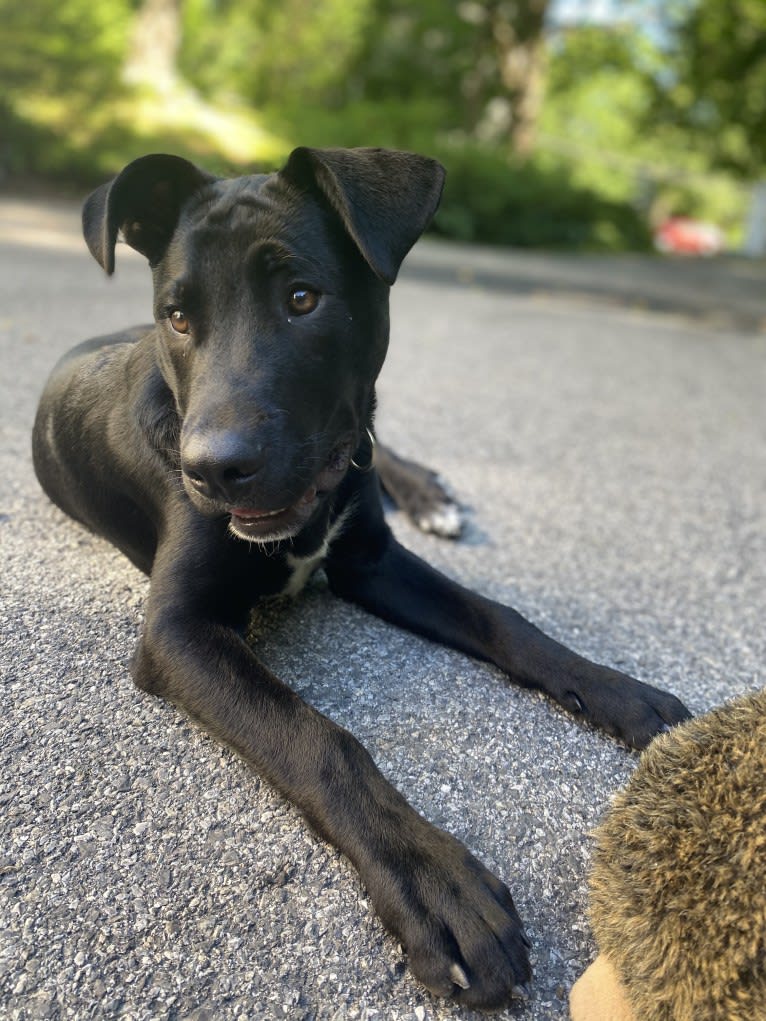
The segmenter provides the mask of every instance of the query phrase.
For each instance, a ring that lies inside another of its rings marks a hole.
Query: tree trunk
[[[144,0],[136,15],[130,44],[124,67],[124,79],[131,84],[150,84],[156,91],[168,92],[178,81],[177,57],[181,39],[181,20],[179,0]]]
[[[537,122],[543,96],[544,78],[544,56],[543,33],[549,0],[520,0],[515,4],[499,0],[488,5],[491,31],[496,52],[500,80],[510,105],[510,139],[513,152],[527,156],[534,149]]]

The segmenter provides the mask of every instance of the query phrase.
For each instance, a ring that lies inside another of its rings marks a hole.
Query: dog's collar
[[[352,456],[350,463],[353,468],[363,473],[367,473],[373,469],[375,461],[375,439],[370,429],[366,427],[366,434],[369,441],[369,462],[366,464],[359,464]],[[357,453],[360,451],[358,447]]]

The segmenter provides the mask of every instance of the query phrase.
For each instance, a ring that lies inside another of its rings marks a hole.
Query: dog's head
[[[298,148],[279,173],[226,180],[216,178],[177,156],[153,155],[136,160],[87,199],[83,213],[84,236],[94,257],[111,275],[117,237],[147,257],[153,272],[157,359],[180,416],[180,461],[185,489],[202,514],[230,515],[232,532],[243,538],[267,542],[297,534],[344,476],[372,415],[375,384],[388,344],[388,292],[408,251],[431,220],[440,198],[445,173],[436,161],[412,154],[377,149],[317,150]]]

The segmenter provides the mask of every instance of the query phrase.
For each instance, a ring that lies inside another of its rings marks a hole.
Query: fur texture
[[[593,929],[600,948],[616,967],[640,1021],[760,1021],[766,1016],[766,696],[764,691],[737,700],[654,740],[628,785],[615,800],[609,814],[596,833],[597,844],[591,883],[591,913]]]

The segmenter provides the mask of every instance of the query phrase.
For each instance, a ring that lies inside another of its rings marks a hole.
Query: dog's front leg
[[[614,670],[591,662],[545,635],[516,611],[466,589],[442,575],[406,549],[378,524],[374,542],[358,543],[352,532],[339,542],[326,569],[331,586],[339,595],[354,601],[383,618],[432,639],[497,665],[518,684],[543,690],[564,707],[584,717],[636,748],[643,748],[659,732],[689,717],[689,713],[677,698]],[[364,549],[376,551],[369,559]]]
[[[479,1008],[505,1004],[529,977],[526,939],[508,889],[476,861],[458,841],[426,822],[384,778],[358,740],[308,705],[261,664],[237,631],[246,616],[247,603],[243,598],[248,572],[226,562],[237,543],[229,539],[213,548],[198,536],[161,544],[154,566],[144,634],[134,661],[134,675],[137,685],[172,700],[249,761],[303,812],[315,829],[352,859],[383,922],[407,949],[414,974],[433,991]]]

